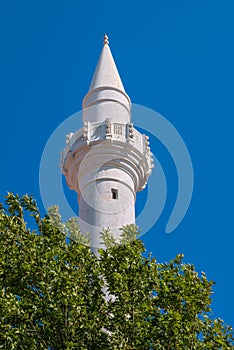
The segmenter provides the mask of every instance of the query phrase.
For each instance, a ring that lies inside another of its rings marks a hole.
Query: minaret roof
[[[114,60],[109,46],[109,43],[107,35],[105,33],[104,40],[104,45],[97,65],[89,90],[90,91],[97,88],[105,86],[113,87],[123,91],[125,91],[120,77]]]
[[[104,39],[104,45],[88,92],[84,98],[82,103],[83,111],[83,121],[88,122],[102,122],[110,118],[117,123],[126,123],[130,121],[131,117],[130,108],[131,110],[131,101],[125,91],[116,66],[109,47],[108,37],[105,34]]]

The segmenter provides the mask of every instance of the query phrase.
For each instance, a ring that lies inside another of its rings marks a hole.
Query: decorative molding
[[[69,187],[79,192],[77,181],[77,175],[81,162],[91,149],[91,153],[96,156],[90,163],[90,170],[102,165],[105,158],[109,159],[113,156],[112,166],[119,168],[130,173],[134,181],[136,191],[142,190],[146,185],[148,177],[151,173],[153,166],[153,160],[149,145],[149,137],[141,133],[133,127],[132,123],[123,124],[114,122],[109,118],[102,122],[98,122],[92,123],[88,122],[84,122],[84,127],[73,133],[66,135],[66,146],[61,155],[61,160],[60,164],[63,173],[66,177]],[[97,153],[93,150],[98,144]],[[131,172],[131,167],[133,168]]]

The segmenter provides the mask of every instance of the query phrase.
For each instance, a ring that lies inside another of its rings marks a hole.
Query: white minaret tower
[[[62,154],[62,171],[66,178],[68,186],[78,193],[79,213],[79,222],[82,233],[90,232],[91,238],[91,245],[94,250],[102,246],[100,231],[109,227],[117,240],[121,233],[119,229],[123,226],[135,223],[135,205],[136,193],[144,188],[153,165],[147,136],[143,135],[134,128],[131,122],[131,102],[125,91],[109,47],[108,38],[105,34],[103,48],[88,92],[83,101],[83,128],[67,136],[66,147]]]

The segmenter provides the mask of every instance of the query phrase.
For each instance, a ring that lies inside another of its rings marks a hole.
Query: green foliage
[[[91,253],[89,247],[74,241],[67,245],[65,231],[61,222],[55,220],[56,209],[53,213],[55,215],[41,218],[35,202],[32,197],[25,196],[21,198],[9,194],[6,201],[8,207],[0,213],[0,254],[1,258],[0,267],[0,286],[1,290],[0,303],[0,348],[5,349],[62,349],[84,349],[91,348],[96,343],[101,345],[107,336],[101,331],[102,327],[101,319],[105,324],[105,302],[101,291],[102,285],[99,279],[99,272],[95,257]],[[23,217],[28,213],[34,217],[36,226],[34,232],[28,229]]]
[[[213,282],[208,281],[204,272],[200,278],[192,265],[183,263],[183,256],[179,255],[171,262],[162,264],[157,262],[150,256],[144,257],[145,250],[142,241],[134,239],[138,234],[136,227],[132,225],[122,228],[122,244],[117,244],[108,230],[102,233],[107,249],[99,251],[99,259],[90,251],[87,239],[80,234],[76,219],[72,219],[63,225],[57,207],[52,207],[45,217],[41,217],[34,198],[27,196],[20,197],[9,193],[6,200],[6,205],[0,205],[0,349],[68,349],[98,349],[102,350],[109,349],[160,349],[164,350],[185,349],[234,349],[232,331],[231,327],[227,326],[219,319],[212,320],[210,308]],[[30,215],[34,219],[33,229],[29,229],[26,220]]]

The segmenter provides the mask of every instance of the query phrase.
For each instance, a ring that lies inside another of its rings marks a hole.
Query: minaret
[[[134,128],[131,122],[131,103],[122,83],[109,47],[108,37],[104,35],[104,44],[91,84],[88,92],[83,101],[83,128],[67,136],[66,147],[62,154],[62,171],[66,178],[68,186],[78,193],[79,213],[79,222],[82,233],[90,232],[91,244],[94,250],[102,246],[100,235],[101,230],[109,227],[117,240],[120,236],[120,227],[135,223],[135,206],[136,192],[141,191],[145,186],[153,165],[147,136],[142,134]]]

